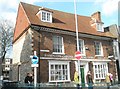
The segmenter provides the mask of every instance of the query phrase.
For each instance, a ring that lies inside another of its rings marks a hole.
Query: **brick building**
[[[31,60],[30,56],[33,55],[34,51],[37,51],[37,55],[39,58],[38,76],[38,82],[47,82],[51,83],[62,82],[69,82],[73,81],[74,77],[74,72],[79,69],[77,65],[78,65],[77,59],[75,59],[76,45],[76,40],[75,19],[74,14],[59,11],[46,8],[33,5],[21,2],[19,5],[18,12],[15,29],[14,33],[13,48],[14,55],[13,56],[13,71],[14,77],[13,75],[13,80],[18,80],[23,81],[25,76],[27,72],[33,72],[33,68],[31,66]],[[99,82],[104,81],[105,77],[108,72],[110,72],[114,75],[114,79],[116,79],[116,67],[114,57],[110,56],[114,54],[113,51],[113,40],[117,38],[108,31],[104,31],[103,24],[101,17],[100,12],[96,12],[90,16],[85,16],[77,15],[78,17],[78,21],[79,43],[79,48],[81,52],[82,56],[81,60],[80,61],[81,79],[82,83],[86,83],[86,75],[88,70],[92,71],[92,73],[95,82]]]

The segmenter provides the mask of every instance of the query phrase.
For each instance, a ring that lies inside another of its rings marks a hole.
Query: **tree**
[[[0,22],[0,55],[3,63],[7,52],[9,51],[12,46],[13,35],[13,31],[14,27],[13,29],[13,23],[11,21],[3,19],[1,19]]]

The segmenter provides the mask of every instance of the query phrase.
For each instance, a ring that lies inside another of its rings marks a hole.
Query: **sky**
[[[61,11],[70,13],[74,13],[75,12],[74,9],[74,0],[0,0],[0,19],[3,18],[9,20],[11,20],[15,26],[17,14],[18,8],[20,2],[23,2],[35,5],[44,7],[52,9]],[[118,3],[120,0],[75,0],[76,2],[76,8],[77,8],[76,10],[77,14],[85,16],[90,16],[94,13],[98,11],[102,12],[101,13],[101,17],[103,24],[104,22],[104,27],[109,26],[113,24],[117,24],[118,26]]]

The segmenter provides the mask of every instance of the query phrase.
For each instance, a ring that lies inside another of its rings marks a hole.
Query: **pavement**
[[[112,86],[111,85],[111,89],[120,89],[120,84]]]
[[[78,88],[77,87],[46,87],[44,86],[44,87],[37,87],[37,88],[35,88],[35,89],[88,89],[88,87]],[[94,88],[93,89],[108,89],[107,86],[94,86]],[[110,86],[109,89],[120,89],[120,84],[119,85]],[[18,89],[23,89],[23,88],[18,88]],[[34,88],[33,88],[34,89]]]
[[[2,88],[2,81],[0,79],[0,89]]]
[[[42,87],[40,88],[34,88],[37,89],[78,89],[77,87]],[[115,89],[120,89],[120,86],[116,86],[118,85],[114,86],[110,86],[109,89]],[[99,87],[101,86],[97,87],[97,86],[92,89],[108,89],[107,87]],[[27,89],[27,86],[26,88],[24,87],[20,87],[18,88],[14,88],[17,89]],[[87,89],[89,88],[86,87],[82,88],[79,89]],[[13,89],[8,87],[6,88],[4,89]],[[32,89],[34,89],[33,87]],[[1,89],[1,86],[0,88]]]
[[[51,86],[41,86],[41,87],[37,87],[37,88],[35,88],[35,89],[39,89],[40,88],[40,89],[79,89],[77,87],[72,87],[70,85],[65,87],[53,86],[52,87]],[[109,89],[120,89],[120,84],[116,84],[117,85],[109,86]],[[107,86],[94,86],[94,88],[93,89],[108,89],[108,87]],[[20,87],[17,88],[17,89],[24,89],[25,87],[23,87],[23,85],[20,85]],[[88,89],[88,87],[82,87],[82,88],[80,88],[80,89]],[[0,84],[0,89],[2,88]],[[10,89],[14,89],[14,88],[10,88]],[[33,87],[32,89],[34,89]],[[8,87],[7,88],[8,88]],[[26,87],[27,88],[27,87]]]
[[[116,84],[118,85],[109,86],[109,89],[120,89],[120,84]],[[108,87],[106,86],[95,86],[94,89],[108,89]]]

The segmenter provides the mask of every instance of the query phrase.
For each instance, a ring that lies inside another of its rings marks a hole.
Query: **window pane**
[[[59,80],[57,79],[59,78],[57,74],[55,77],[55,80]]]
[[[62,43],[62,37],[58,36],[54,36],[53,39],[53,52],[62,53],[63,51],[63,43],[62,45],[63,41]]]
[[[59,65],[59,69],[61,69],[61,65]]]
[[[55,74],[53,73],[55,72],[51,70],[51,75]]]
[[[55,65],[55,69],[58,69],[58,65]]]
[[[51,79],[50,77],[51,81],[55,81],[58,80],[56,81],[61,80],[68,80],[68,65],[66,64],[52,64],[50,65],[51,67],[50,71],[50,75]]]
[[[42,11],[41,16],[41,20],[43,20],[45,22],[51,22],[51,20],[52,14],[50,12]]]
[[[51,75],[51,81],[54,80],[55,80],[53,75],[52,77]]]
[[[47,13],[47,21],[50,21],[50,13]]]
[[[58,44],[62,44],[62,40],[60,36],[56,37],[58,38]]]
[[[65,70],[66,68],[67,70],[67,65],[63,65]]]
[[[103,31],[102,26],[102,24],[98,23],[97,24],[97,31]]]
[[[96,78],[98,78],[98,74],[96,74]]]
[[[95,42],[95,55],[101,55],[101,46],[100,42]]]
[[[42,20],[46,20],[46,13],[44,12],[42,12]]]
[[[53,67],[55,66],[51,65],[51,69],[55,68]]]
[[[84,55],[84,41],[81,39],[79,39],[79,49],[82,55],[83,53]]]
[[[95,71],[94,69],[95,77],[97,79],[105,79],[105,77],[107,73],[107,66],[105,66],[106,64],[107,63],[103,64],[98,64],[94,66]]]

